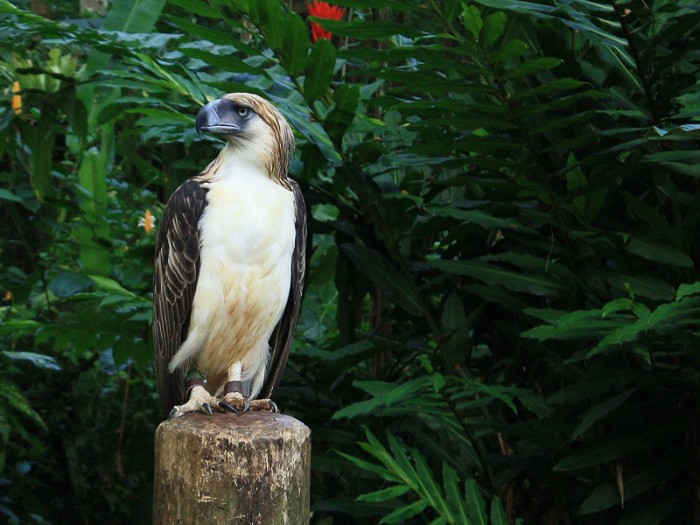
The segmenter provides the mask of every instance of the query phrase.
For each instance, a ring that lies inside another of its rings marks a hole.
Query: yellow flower
[[[22,110],[22,98],[19,94],[21,87],[19,82],[15,80],[13,86],[12,109],[16,115],[21,114]]]
[[[155,218],[150,211],[151,210],[146,210],[145,215],[139,219],[138,226],[143,227],[147,234],[151,232],[155,227]]]
[[[6,291],[6,293],[4,295],[4,300],[7,301],[12,301],[13,297],[13,295],[11,291]]]

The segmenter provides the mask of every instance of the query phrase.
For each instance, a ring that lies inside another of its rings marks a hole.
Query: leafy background
[[[0,515],[10,523],[149,523],[152,485],[152,437],[158,418],[149,323],[154,230],[145,226],[147,209],[158,224],[167,195],[212,159],[221,143],[192,131],[198,107],[225,92],[247,90],[269,96],[296,128],[298,147],[292,170],[310,206],[313,247],[308,288],[293,352],[277,399],[284,410],[313,429],[312,523],[599,524],[697,523],[698,512],[698,361],[700,290],[697,274],[700,158],[700,10],[693,0],[617,1],[342,1],[346,14],[340,22],[309,17],[305,3],[270,0],[114,0],[105,16],[85,14],[74,4],[0,0],[0,71],[4,104],[0,105]],[[333,32],[333,40],[310,41],[311,21]]]

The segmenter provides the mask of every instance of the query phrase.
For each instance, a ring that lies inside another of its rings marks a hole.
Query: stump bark
[[[299,525],[309,523],[310,491],[310,459],[311,453],[310,430],[302,423],[292,417],[266,412],[250,412],[240,415],[227,413],[208,415],[195,413],[162,422],[156,431],[155,457],[154,525],[284,525]]]

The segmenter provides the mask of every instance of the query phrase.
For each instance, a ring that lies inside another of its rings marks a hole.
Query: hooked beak
[[[221,99],[217,99],[202,107],[198,112],[196,118],[196,131],[199,133],[204,132],[224,134],[234,134],[241,130],[240,126],[236,122],[220,117],[219,110]]]

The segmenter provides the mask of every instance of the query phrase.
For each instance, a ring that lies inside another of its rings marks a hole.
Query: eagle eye
[[[238,116],[242,118],[246,118],[249,114],[250,112],[250,108],[242,106],[239,106],[237,109]]]

